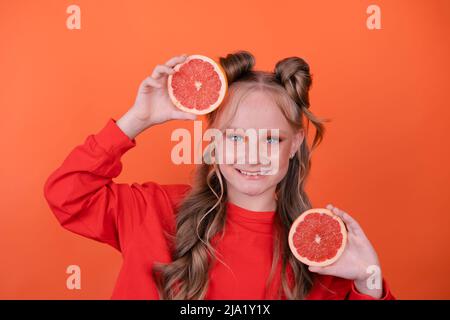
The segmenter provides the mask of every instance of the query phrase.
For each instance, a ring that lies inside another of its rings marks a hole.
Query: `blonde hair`
[[[310,153],[306,137],[294,156],[289,162],[287,174],[277,185],[276,190],[277,205],[274,223],[276,234],[273,245],[274,252],[271,271],[266,283],[266,290],[273,279],[280,256],[282,260],[281,285],[276,295],[281,299],[282,289],[286,299],[304,299],[312,287],[312,277],[307,267],[296,259],[291,252],[287,241],[289,229],[295,219],[304,211],[311,208],[310,200],[304,190],[305,182],[311,167],[311,153],[323,139],[325,129],[323,123],[329,120],[317,118],[310,110],[309,92],[312,82],[309,66],[301,57],[289,57],[278,61],[273,72],[259,71],[253,70],[255,60],[252,54],[247,51],[242,50],[219,58],[220,63],[227,75],[228,83],[228,92],[221,106],[207,116],[208,126],[216,128],[226,126],[226,119],[231,119],[243,97],[248,93],[257,90],[270,95],[279,107],[294,130],[303,129],[308,133],[310,122],[316,129]],[[172,263],[155,263],[152,272],[161,299],[204,299],[208,288],[209,272],[216,259],[222,262],[216,255],[215,242],[223,237],[225,233],[227,190],[224,178],[216,164],[201,163],[196,169],[192,188],[177,208],[176,223],[176,230],[174,235],[167,234],[172,245]],[[286,269],[288,263],[292,267],[293,287],[289,286],[288,275]]]

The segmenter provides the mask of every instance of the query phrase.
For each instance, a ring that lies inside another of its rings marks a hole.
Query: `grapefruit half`
[[[303,263],[310,266],[324,266],[332,264],[339,259],[345,248],[347,240],[347,231],[344,223],[340,218],[329,210],[324,208],[314,208],[305,211],[294,221],[290,229],[289,236],[289,245],[292,252],[297,259]]]
[[[209,113],[215,110],[223,100],[227,92],[228,86],[226,74],[221,65],[210,58],[205,56],[196,54],[188,56],[183,63],[176,65],[174,68],[175,73],[169,75],[167,85],[170,98],[175,106],[186,112],[201,115]]]

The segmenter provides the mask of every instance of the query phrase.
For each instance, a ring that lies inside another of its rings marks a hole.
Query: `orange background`
[[[60,165],[67,154],[90,134],[99,131],[110,117],[117,119],[133,104],[139,82],[150,74],[154,66],[182,53],[200,53],[216,58],[239,49],[249,50],[256,56],[256,69],[271,70],[279,59],[293,55],[303,57],[309,62],[314,79],[311,95],[312,110],[318,115],[331,118],[324,142],[313,156],[313,166],[307,189],[315,206],[324,206],[330,202],[352,214],[362,225],[380,256],[383,272],[397,297],[404,299],[419,298],[450,298],[449,215],[448,203],[449,191],[449,56],[450,0],[259,1],[128,1],[110,0],[46,1],[0,0],[0,125],[2,158],[0,168],[0,195],[0,298],[49,299],[109,299],[121,264],[120,254],[108,246],[71,233],[60,227],[43,197],[43,186],[48,175]],[[124,170],[116,182],[141,182],[152,180],[162,183],[188,183],[193,166],[175,166],[170,162],[170,151],[175,143],[170,141],[170,133],[177,127],[193,128],[193,122],[173,121],[150,129],[137,138],[137,146],[123,157]],[[67,290],[65,268],[72,263],[81,266],[81,290]],[[368,30],[366,26],[366,8],[373,3],[381,7],[381,30]],[[71,3],[81,6],[81,30],[66,29],[67,8]]]

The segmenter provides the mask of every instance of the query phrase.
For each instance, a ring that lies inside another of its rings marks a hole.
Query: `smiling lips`
[[[269,174],[270,171],[260,171],[262,170],[254,171],[248,171],[235,168],[237,172],[239,172],[241,175],[246,177],[247,178],[256,179],[261,178]]]

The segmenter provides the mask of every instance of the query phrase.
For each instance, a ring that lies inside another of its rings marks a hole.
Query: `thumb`
[[[333,267],[331,266],[322,267],[316,266],[309,266],[308,269],[309,271],[325,275],[334,275],[335,271]]]
[[[196,120],[198,115],[190,113],[182,111],[175,111],[173,115],[174,120],[175,119],[186,120]]]

